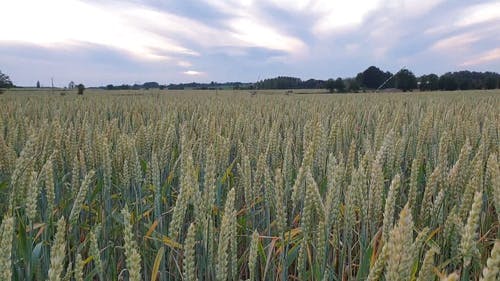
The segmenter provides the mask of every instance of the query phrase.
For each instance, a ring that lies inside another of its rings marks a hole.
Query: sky
[[[141,83],[155,81],[164,84],[186,82],[235,81],[250,82],[281,75],[320,79],[354,76],[372,64],[386,71],[396,72],[404,66],[418,75],[461,70],[491,71],[500,72],[500,1],[448,0],[229,0],[121,0],[0,0],[1,13],[0,22],[0,71],[10,76],[15,85],[32,86],[39,80],[42,85],[49,86],[52,78],[56,86],[65,86],[71,81],[91,86]]]

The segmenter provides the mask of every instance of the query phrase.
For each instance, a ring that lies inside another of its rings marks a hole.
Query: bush
[[[86,87],[82,84],[79,84],[77,87],[78,91],[78,95],[83,95],[85,88]]]
[[[8,75],[5,74],[0,71],[0,88],[9,88],[13,87],[13,84]]]

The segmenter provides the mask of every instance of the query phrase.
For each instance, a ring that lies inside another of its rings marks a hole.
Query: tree
[[[302,83],[302,82],[300,78],[283,76],[277,76],[279,77],[268,79],[266,79],[262,81],[257,82],[257,88],[262,89],[299,89]],[[211,87],[217,83],[213,82],[215,83],[207,86]]]
[[[0,71],[0,88],[9,88],[13,87],[13,84],[10,79],[8,75],[4,74]]]
[[[40,88],[40,83],[41,82],[37,81],[36,86],[36,88]]]
[[[86,87],[82,84],[78,84],[77,88],[78,90],[78,95],[83,95],[85,88]]]
[[[75,88],[75,84],[72,80],[70,83],[69,81],[68,88],[69,89],[74,89]]]
[[[419,83],[420,81],[419,87],[421,91],[434,91],[439,90],[439,77],[435,74],[430,74],[428,75],[424,75],[419,78]]]
[[[346,86],[346,90],[349,92],[357,92],[361,89],[360,88],[358,81],[354,78],[345,78],[343,81]]]
[[[401,69],[395,76],[395,87],[405,92],[408,91],[412,91],[412,90],[417,88],[417,80],[415,76],[410,70],[406,69]]]
[[[147,82],[143,84],[143,87],[146,89],[154,88],[153,89],[159,88],[160,84],[159,86],[159,83],[155,82]]]
[[[307,89],[316,89],[325,88],[325,81],[322,80],[310,79],[309,80],[303,81],[301,84],[300,88]]]
[[[448,72],[449,73],[446,73],[439,78],[439,86],[441,90],[451,91],[459,89],[458,88],[458,83],[456,80],[456,79],[453,74]]]
[[[496,74],[498,73],[487,72],[483,74],[485,76],[482,80],[485,89],[494,89],[500,87],[500,75]]]
[[[335,89],[335,81],[332,79],[328,79],[326,83],[325,84],[326,89],[328,89],[330,93],[333,93]]]
[[[344,82],[342,78],[338,78],[334,80],[332,79],[328,79],[324,84],[326,89],[328,89],[330,93],[337,92],[344,92],[346,91],[346,87]]]
[[[392,73],[388,71],[386,72],[385,73],[384,82],[386,82],[382,88],[386,89],[389,88],[395,88],[395,80]],[[394,79],[387,80],[392,77]]]
[[[359,73],[356,77],[356,79],[361,86],[371,89],[376,89],[382,85],[382,83],[392,76],[393,75],[389,72],[384,72],[378,68],[374,66],[371,66],[361,73]]]
[[[345,88],[346,88],[343,80],[341,80],[343,79],[339,77],[335,80],[334,84],[335,88],[337,91],[338,92],[345,92]]]

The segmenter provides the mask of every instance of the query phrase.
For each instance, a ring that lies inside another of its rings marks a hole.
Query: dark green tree
[[[434,91],[439,90],[439,77],[435,74],[431,74],[427,75],[423,75],[418,79],[419,81],[419,89],[422,91]]]
[[[159,86],[159,83],[155,82],[147,82],[143,84],[143,88],[148,89],[155,89],[159,88],[160,84]]]
[[[297,89],[301,87],[302,82],[300,78],[281,76],[278,77],[269,79],[266,79],[262,81],[257,82],[256,85],[258,89]]]
[[[500,75],[496,74],[498,73],[486,72],[482,82],[483,82],[484,86],[483,88],[486,89],[495,89],[500,87]]]
[[[40,88],[40,83],[41,82],[37,81],[36,86],[36,88]]]
[[[9,88],[13,87],[13,84],[10,79],[8,75],[5,74],[0,71],[0,88]]]
[[[389,88],[395,88],[395,80],[392,73],[388,71],[384,73],[386,74],[385,75],[384,80],[385,83],[382,88],[386,89]],[[390,79],[391,78],[393,79]]]
[[[328,89],[330,93],[333,93],[335,90],[335,80],[332,79],[328,79],[325,84],[326,89]]]
[[[395,82],[395,87],[405,92],[408,91],[412,91],[412,90],[417,88],[417,80],[415,76],[410,70],[406,69],[402,69],[396,74],[394,78]]]
[[[341,92],[341,93],[345,92],[346,87],[345,86],[344,81],[340,77],[336,79],[334,83],[334,86],[337,91],[337,92]]]
[[[77,87],[78,91],[78,95],[83,95],[85,88],[85,86],[84,85],[80,83],[80,85],[79,83]]]
[[[304,89],[318,89],[325,88],[325,81],[321,80],[311,79],[307,80],[302,82],[300,87]]]
[[[359,91],[360,89],[360,87],[358,81],[354,78],[346,78],[345,80],[344,78],[344,83],[348,92],[355,92],[355,93]]]
[[[376,89],[382,85],[386,80],[392,76],[393,75],[389,72],[384,72],[378,68],[374,66],[371,66],[361,73],[359,73],[356,77],[356,79],[361,86],[370,89]]]
[[[452,73],[446,73],[439,77],[439,88],[442,90],[450,91],[457,90],[458,88],[458,83],[456,79]]]

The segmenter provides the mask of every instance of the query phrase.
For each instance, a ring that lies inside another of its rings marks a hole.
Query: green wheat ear
[[[195,265],[196,255],[195,247],[196,243],[196,229],[195,224],[191,223],[188,229],[187,235],[185,240],[184,249],[183,273],[184,279],[187,280],[193,280],[193,281],[197,280],[196,269]]]
[[[57,281],[61,280],[61,276],[63,272],[66,255],[66,222],[63,216],[57,221],[57,231],[51,248],[50,261],[50,268],[48,272],[48,281]]]
[[[464,267],[468,267],[470,265],[472,258],[478,257],[479,253],[477,246],[478,235],[476,231],[479,225],[480,214],[482,206],[482,192],[477,192],[474,196],[474,200],[465,225],[463,230],[463,234],[462,239],[460,245],[460,250],[462,255]]]
[[[0,276],[2,280],[11,280],[12,276],[12,267],[11,262],[13,241],[14,237],[14,218],[6,215],[3,219],[0,228],[0,248],[3,249],[0,255]]]
[[[229,259],[230,256],[228,250],[230,250],[231,244],[231,239],[235,238],[234,230],[232,221],[236,219],[236,212],[234,211],[235,195],[235,189],[233,188],[228,192],[227,197],[224,208],[224,212],[221,223],[218,244],[217,256],[216,271],[216,276],[217,280],[226,280],[228,275]]]
[[[413,251],[413,220],[407,204],[400,213],[400,216],[397,225],[391,230],[387,244],[388,250],[386,273],[386,280],[390,281],[403,280],[408,280],[411,272],[411,267],[413,263],[412,255]]]
[[[259,233],[255,230],[252,235],[250,244],[248,260],[248,268],[250,277],[249,280],[252,281],[257,280],[256,277],[257,260],[258,256],[258,252],[259,237]]]
[[[498,238],[495,242],[490,255],[482,272],[482,276],[481,281],[491,281],[498,280],[498,276],[500,271],[500,241]]]
[[[422,281],[431,280],[435,279],[435,274],[433,270],[434,266],[435,259],[435,255],[439,253],[439,250],[436,248],[431,248],[426,252],[422,265],[421,269],[419,271],[418,277],[417,281]]]
[[[131,220],[131,216],[126,206],[121,212],[123,216],[124,220],[124,227],[123,234],[125,245],[124,245],[127,267],[130,281],[141,281],[141,257],[138,250],[137,246],[132,230]]]

